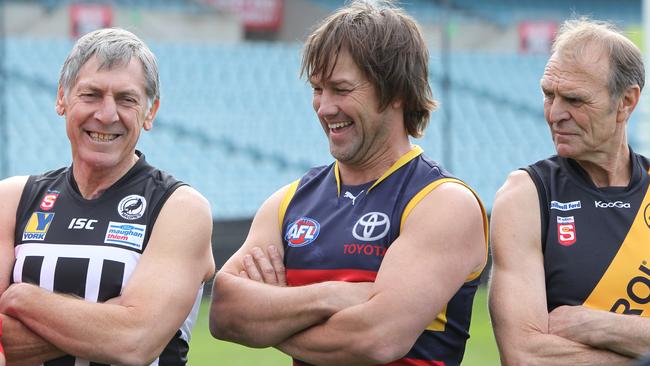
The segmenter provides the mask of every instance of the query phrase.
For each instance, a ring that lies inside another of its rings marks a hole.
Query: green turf
[[[212,338],[208,329],[208,312],[209,302],[203,301],[190,345],[189,366],[290,366],[291,362],[289,357],[273,349],[253,349],[226,342],[218,341]],[[498,355],[487,311],[486,294],[486,289],[482,287],[478,291],[475,299],[470,333],[471,337],[468,342],[463,365],[470,366],[486,366],[499,365]]]

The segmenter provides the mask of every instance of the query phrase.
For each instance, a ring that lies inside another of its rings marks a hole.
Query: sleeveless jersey
[[[597,188],[586,173],[575,160],[555,156],[524,168],[534,180],[538,193],[541,213],[542,240],[548,311],[562,305],[583,305],[590,308],[628,314],[650,316],[650,228],[649,159],[630,151],[632,173],[628,187]]]
[[[303,285],[326,281],[342,281],[357,282],[374,281],[385,254],[393,241],[397,238],[408,215],[424,196],[444,182],[454,182],[467,186],[451,176],[438,165],[423,155],[421,149],[417,146],[403,156],[377,181],[357,186],[341,186],[337,162],[327,167],[312,168],[300,181],[294,182],[281,205],[280,216],[284,244],[287,281],[290,286]],[[459,365],[463,356],[469,328],[473,299],[482,269],[470,276],[427,329],[421,334],[412,348],[405,357],[389,364],[393,366],[416,365]],[[485,232],[487,244],[487,219],[482,205]],[[294,360],[294,365],[307,365],[300,361]]]
[[[120,295],[145,250],[156,219],[164,203],[177,187],[185,184],[149,165],[142,154],[137,152],[140,158],[129,171],[97,199],[87,200],[81,196],[74,180],[71,168],[64,168],[28,178],[19,202],[16,216],[15,239],[15,252],[16,260],[13,271],[13,283],[31,283],[51,291],[78,296],[92,302],[103,302]],[[186,365],[190,332],[197,314],[202,290],[197,289],[197,301],[189,316],[159,357],[152,365]],[[101,364],[79,359],[69,355],[43,363],[47,366],[96,366]]]

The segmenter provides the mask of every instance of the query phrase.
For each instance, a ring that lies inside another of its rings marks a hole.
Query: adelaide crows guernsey
[[[16,260],[13,272],[13,283],[31,283],[54,292],[73,295],[92,302],[103,302],[120,295],[145,250],[153,227],[162,206],[175,189],[185,184],[146,163],[145,156],[138,152],[139,159],[129,171],[97,199],[87,200],[79,193],[71,168],[64,168],[28,178],[17,208],[15,236],[15,252]],[[189,316],[153,365],[184,365],[186,361],[190,331],[197,313],[201,290],[197,289],[197,301]],[[100,364],[68,356],[45,362],[45,366],[95,366]]]
[[[583,305],[591,308],[627,314],[650,316],[650,210],[649,177],[650,160],[630,150],[631,178],[628,187],[596,187],[586,172],[574,160],[555,156],[525,168],[537,187],[540,205],[542,223],[541,228],[548,310],[552,310],[561,305]]]
[[[290,286],[303,285],[326,281],[338,281],[361,282],[374,281],[385,254],[391,244],[400,234],[400,230],[411,210],[430,192],[442,183],[449,182],[463,183],[452,177],[438,165],[423,155],[421,148],[416,146],[403,156],[377,181],[357,186],[346,186],[341,184],[337,162],[329,166],[311,169],[303,178],[291,185],[280,208],[280,223],[284,237],[284,246],[287,281]],[[482,269],[471,275],[431,324],[419,337],[406,357],[389,364],[394,366],[403,365],[460,365],[468,335],[473,299]],[[482,206],[485,232],[487,243],[487,219]],[[296,359],[294,365],[306,365]],[[432,277],[432,281],[445,281]]]

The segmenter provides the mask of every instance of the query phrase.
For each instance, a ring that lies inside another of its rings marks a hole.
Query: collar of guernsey
[[[412,145],[411,150],[399,158],[368,190],[366,194],[367,194],[376,186],[387,177],[395,171],[416,157],[423,153],[423,149],[417,145]],[[280,205],[278,218],[279,226],[281,229],[284,216],[289,204],[297,189],[301,179],[297,179],[288,186],[288,189],[283,198]],[[338,161],[335,161],[334,171],[337,187],[337,197],[340,197],[341,185],[340,175]]]
[[[369,193],[372,189],[398,169],[416,157],[422,154],[423,150],[420,146],[416,145],[412,145],[412,149],[408,152],[400,157],[376,182],[369,188],[367,193]],[[339,168],[339,164],[337,160],[335,163],[334,172],[336,180],[337,186],[337,195],[340,196],[341,188],[341,182]]]

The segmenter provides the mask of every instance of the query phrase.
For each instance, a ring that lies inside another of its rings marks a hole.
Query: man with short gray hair
[[[215,273],[211,245],[212,216],[208,202],[197,191],[147,163],[144,156],[136,147],[141,131],[151,129],[160,103],[158,69],[155,57],[144,43],[130,32],[120,29],[102,29],[85,35],[77,41],[62,68],[56,101],[56,112],[64,117],[72,154],[72,166],[29,177],[13,177],[0,181],[0,302],[0,317],[5,330],[2,338],[9,364],[84,365],[116,364],[125,365],[186,365],[191,328],[196,318],[203,283]]]
[[[497,194],[492,213],[491,241],[493,250],[493,268],[489,300],[495,335],[504,365],[624,365],[650,350],[650,207],[650,160],[634,152],[627,144],[627,123],[639,100],[644,83],[644,66],[640,50],[610,24],[582,18],[565,22],[555,42],[541,82],[544,99],[544,113],[558,154],[512,173]]]

